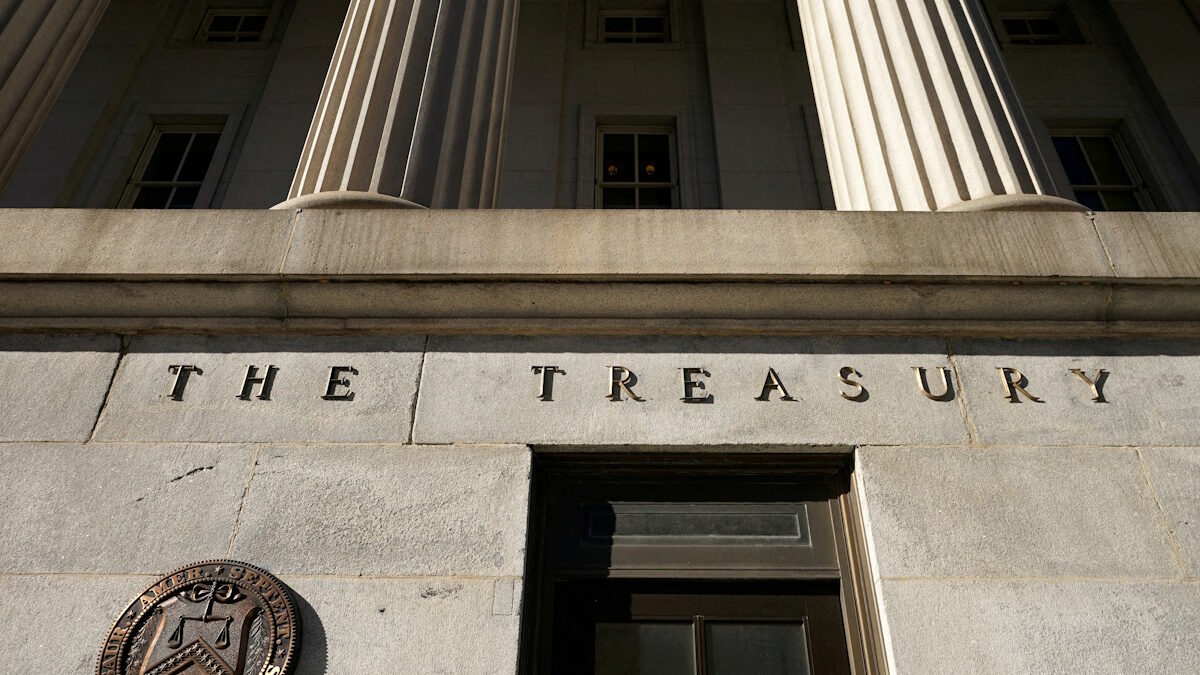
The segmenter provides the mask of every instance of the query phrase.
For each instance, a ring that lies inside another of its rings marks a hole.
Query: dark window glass
[[[219,139],[219,133],[199,133],[196,134],[178,177],[179,181],[194,181],[199,182],[203,181],[210,165]]]
[[[1130,191],[1104,191],[1101,194],[1106,210],[1113,211],[1140,211],[1142,208],[1134,192]]]
[[[661,33],[665,32],[665,19],[660,16],[654,16],[650,17],[639,17],[635,19],[636,27],[636,31],[640,33]]]
[[[603,182],[633,182],[635,175],[635,143],[633,134],[604,134],[603,167],[604,173]]]
[[[631,623],[597,623],[595,629],[595,675],[693,675],[695,671],[694,661],[693,628],[691,622],[635,622]]]
[[[601,159],[597,183],[601,193],[597,200],[602,208],[672,208],[674,204],[674,185],[676,177],[672,165],[671,137],[669,133],[646,132],[601,132]]]
[[[605,31],[612,33],[631,33],[634,29],[634,21],[633,17],[605,17]]]
[[[233,32],[237,31],[241,17],[237,15],[217,15],[212,18],[209,25],[208,30],[214,32]]]
[[[742,675],[749,672],[758,675],[809,675],[809,660],[804,623],[705,622],[705,645],[708,675]]]
[[[188,147],[192,134],[188,133],[163,133],[159,138],[153,154],[142,175],[141,180],[146,181],[171,181],[175,179],[177,171]]]
[[[644,188],[639,191],[639,207],[645,209],[663,209],[672,208],[672,190],[669,188],[662,188],[648,189]]]
[[[1003,19],[1002,24],[1006,33],[1010,36],[1024,35],[1028,33],[1028,27],[1023,19]]]
[[[1105,210],[1103,202],[1100,199],[1099,192],[1094,190],[1080,190],[1076,189],[1075,193],[1077,201],[1092,210],[1099,211]]]
[[[1112,139],[1108,137],[1081,137],[1079,141],[1096,174],[1096,182],[1105,185],[1132,185],[1133,182]]]
[[[1095,185],[1095,179],[1077,139],[1073,137],[1054,137],[1053,140],[1056,150],[1062,161],[1070,182],[1074,185]]]
[[[261,33],[265,29],[267,18],[268,17],[259,15],[260,16],[247,16],[243,17],[241,25],[241,32],[254,32]]]
[[[170,200],[173,188],[169,187],[141,187],[133,203],[133,208],[156,209],[166,208]]]
[[[199,193],[199,186],[183,187],[176,188],[175,193],[171,200],[169,208],[174,209],[188,209],[193,208]]]
[[[603,208],[610,209],[631,209],[636,207],[635,194],[635,188],[606,188],[602,190],[603,198]]]
[[[638,160],[639,182],[668,182],[672,180],[670,161],[670,143],[668,134],[639,134],[638,139]]]
[[[1028,32],[1046,37],[1062,35],[1062,30],[1057,20],[1050,18],[1033,18],[1028,20],[1030,31]]]
[[[1135,211],[1147,208],[1148,200],[1140,191],[1141,186],[1130,164],[1126,161],[1115,136],[1098,133],[1072,135],[1065,134],[1052,137],[1078,201],[1093,210],[1124,211]]]

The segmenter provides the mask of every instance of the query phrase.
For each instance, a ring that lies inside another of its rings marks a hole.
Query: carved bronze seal
[[[199,562],[177,569],[149,586],[116,620],[103,646],[97,668],[98,675],[287,675],[293,666],[300,639],[299,618],[288,589],[272,575],[247,563],[225,560]]]

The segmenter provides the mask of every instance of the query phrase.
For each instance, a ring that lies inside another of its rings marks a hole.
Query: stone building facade
[[[97,672],[112,622],[157,578],[194,561],[232,559],[268,570],[291,588],[302,628],[295,673],[1011,673],[1184,673],[1200,671],[1200,215],[1200,4],[1183,0],[9,0],[0,6],[0,451],[4,505],[0,528],[0,649],[6,673]]]

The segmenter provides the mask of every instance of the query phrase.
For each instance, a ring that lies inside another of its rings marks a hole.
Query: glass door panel
[[[595,675],[693,675],[695,671],[695,648],[693,640],[694,630],[691,622],[664,623],[658,622],[613,623],[602,622],[595,625]]]
[[[706,675],[743,675],[750,672],[759,675],[809,675],[809,657],[804,625],[802,622],[783,622],[773,623],[706,621],[704,624]]]

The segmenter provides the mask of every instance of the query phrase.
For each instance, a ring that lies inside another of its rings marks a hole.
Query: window
[[[600,127],[598,134],[596,205],[606,209],[665,209],[678,207],[676,156],[673,129],[664,127],[623,128],[618,127]]]
[[[121,201],[121,206],[152,209],[186,209],[195,207],[221,137],[221,126],[160,126],[155,127],[138,161]]]
[[[1088,131],[1068,132],[1050,132],[1056,150],[1061,160],[1078,202],[1096,211],[1140,211],[1150,208],[1151,202],[1125,150],[1116,134],[1102,131]]]
[[[196,39],[198,42],[215,43],[236,43],[259,42],[263,39],[269,14],[269,10],[247,9],[213,9],[206,13]]]
[[[601,27],[600,42],[612,44],[661,44],[669,41],[668,16],[666,12],[658,11],[603,11],[601,15],[600,29]]]
[[[1040,12],[1002,12],[999,16],[999,22],[1003,32],[1005,43],[1013,45],[1055,45],[1078,44],[1083,41],[1081,36],[1065,7],[1058,11]]]
[[[535,459],[533,566],[528,586],[523,672],[611,675],[632,673],[797,675],[872,672],[881,652],[866,636],[876,631],[862,615],[869,604],[869,583],[858,574],[865,559],[851,550],[843,504],[850,504],[848,472],[840,459],[755,458],[707,455],[703,457],[623,455],[615,458],[555,454]]]

